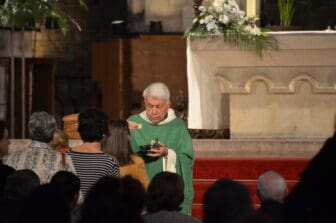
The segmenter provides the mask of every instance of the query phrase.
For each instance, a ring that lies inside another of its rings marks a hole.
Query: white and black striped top
[[[75,152],[70,150],[66,153],[71,156],[77,175],[80,179],[81,187],[81,191],[85,197],[89,189],[102,177],[108,175],[116,176],[120,176],[120,167],[118,162],[116,158],[108,154],[102,153],[87,153]]]

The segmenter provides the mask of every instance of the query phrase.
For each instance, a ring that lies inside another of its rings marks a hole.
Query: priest
[[[175,116],[174,111],[170,107],[170,95],[168,87],[164,84],[160,82],[156,82],[149,85],[143,92],[145,106],[145,110],[139,114],[131,116],[128,120],[131,133],[131,142],[133,151],[141,155],[146,162],[146,168],[150,181],[158,172],[166,171],[175,172],[182,176],[184,183],[184,201],[182,205],[182,213],[191,214],[191,208],[193,197],[193,188],[192,181],[194,158],[194,153],[191,138],[183,120]]]

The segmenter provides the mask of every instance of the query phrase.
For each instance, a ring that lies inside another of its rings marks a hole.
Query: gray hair
[[[54,117],[46,112],[42,111],[43,112],[36,112],[31,115],[30,118],[28,125],[29,127],[29,132],[32,140],[35,140],[45,142],[50,142],[53,136],[53,133],[56,131],[57,127],[56,121]]]
[[[258,181],[258,194],[261,201],[266,200],[274,200],[282,203],[287,193],[287,186],[285,180],[282,176],[277,173],[273,171],[268,171],[259,176]]]
[[[170,93],[168,88],[164,83],[160,82],[156,82],[151,84],[143,91],[143,97],[145,98],[148,96],[153,96],[151,97],[167,100],[169,100],[170,96]]]

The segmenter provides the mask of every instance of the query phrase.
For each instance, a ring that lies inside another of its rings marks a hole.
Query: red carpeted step
[[[202,220],[203,216],[203,206],[200,204],[193,204],[192,209],[192,216],[201,220]]]
[[[306,158],[196,158],[193,177],[195,179],[209,179],[226,178],[247,180],[251,179],[255,179],[261,174],[267,171],[271,170],[275,171],[284,176],[286,180],[296,180],[300,178],[300,174],[307,166],[310,160]]]
[[[194,168],[193,179],[194,188],[195,192],[192,210],[192,216],[201,219],[203,214],[202,205],[203,196],[205,192],[216,179],[221,178],[228,178],[236,180],[246,185],[249,189],[255,206],[258,206],[259,201],[256,195],[256,187],[257,189],[256,181],[260,174],[272,170],[279,173],[286,179],[289,191],[293,190],[292,189],[299,180],[301,174],[308,165],[311,159],[303,158],[257,158],[253,157],[247,158],[231,158],[226,157],[216,158],[208,158],[196,158]]]

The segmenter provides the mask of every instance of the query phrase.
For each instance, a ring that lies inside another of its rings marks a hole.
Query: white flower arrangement
[[[263,55],[264,50],[277,48],[276,40],[271,36],[270,36],[256,25],[257,18],[248,18],[245,14],[245,12],[241,10],[235,0],[213,0],[207,7],[203,6],[199,6],[200,15],[194,19],[192,24],[185,32],[183,36],[193,38],[203,38],[205,37],[222,35],[224,37],[224,41],[241,48],[255,50],[259,57]]]

